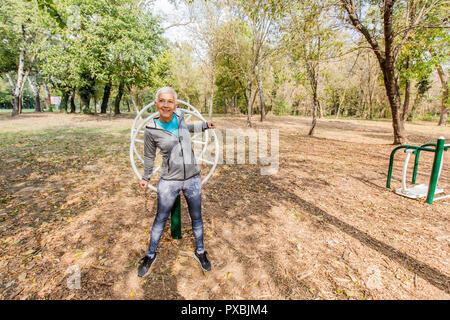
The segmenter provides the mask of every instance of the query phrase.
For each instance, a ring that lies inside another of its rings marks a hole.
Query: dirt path
[[[440,201],[430,206],[423,201],[403,198],[384,188],[389,154],[392,149],[391,123],[381,121],[377,122],[320,120],[314,138],[306,137],[309,120],[292,117],[274,117],[262,124],[255,120],[255,128],[279,128],[279,169],[275,175],[260,175],[260,165],[219,165],[203,191],[203,213],[205,224],[205,244],[214,270],[204,274],[192,256],[194,244],[186,203],[182,200],[183,240],[171,240],[168,224],[158,250],[159,254],[151,275],[145,279],[137,278],[136,268],[147,247],[150,230],[156,210],[155,193],[145,195],[140,191],[129,161],[129,130],[132,118],[93,117],[78,115],[28,114],[14,120],[0,119],[0,231],[0,298],[5,299],[352,299],[450,299],[449,201]],[[439,128],[431,124],[406,124],[412,145],[435,141],[440,134],[450,137],[448,128]],[[245,128],[245,117],[214,119],[219,128]],[[427,183],[432,157],[424,154],[417,183]],[[440,185],[450,191],[450,156],[447,152]],[[399,187],[403,155],[399,155],[394,172],[393,187]],[[69,289],[67,285],[76,269],[81,273],[80,289]]]

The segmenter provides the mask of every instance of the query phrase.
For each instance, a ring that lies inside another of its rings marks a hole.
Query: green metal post
[[[394,156],[393,158],[394,152],[392,152],[390,158],[389,166],[388,171],[387,181],[386,188],[390,188],[390,184],[391,180],[393,166],[393,162]]]
[[[417,150],[413,153],[415,153],[415,160],[413,172],[412,183],[413,185],[416,184],[416,179],[418,167],[419,161],[420,150]]]
[[[438,138],[435,151],[435,155],[433,163],[432,172],[430,178],[428,190],[427,201],[428,204],[432,204],[433,202],[435,192],[439,175],[440,168],[443,156],[444,146],[445,142],[445,138],[441,136],[441,137]]]
[[[180,239],[182,238],[181,229],[181,201],[180,194],[178,194],[178,195],[173,206],[171,210],[171,235],[173,239]]]
[[[421,150],[419,149],[414,152],[415,154],[415,162],[414,167],[412,180],[412,184],[416,184],[417,171],[418,171],[419,158]],[[429,143],[422,145],[421,148],[432,146],[436,147],[436,143]]]

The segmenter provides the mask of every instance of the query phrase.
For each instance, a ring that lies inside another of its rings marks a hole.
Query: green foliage
[[[305,86],[316,86],[320,75],[320,65],[324,62],[338,55],[343,45],[331,24],[332,22],[329,18],[330,11],[327,8],[327,1],[315,0],[307,3],[303,2],[294,2],[289,4],[289,12],[280,28],[283,32],[282,45],[285,47],[291,58],[295,69],[294,76],[297,81]],[[318,88],[313,88],[314,92]]]
[[[272,110],[275,115],[286,115],[290,114],[290,109],[291,109],[287,102],[284,100],[278,100],[274,106],[273,106]]]
[[[2,38],[0,42],[0,72],[16,72],[20,49],[25,50],[25,70],[40,74],[44,80],[61,93],[76,89],[84,103],[89,105],[90,96],[97,95],[100,89],[111,79],[115,87],[122,83],[126,89],[133,86],[141,88],[147,86],[153,87],[158,85],[168,72],[162,70],[167,66],[165,52],[168,48],[162,37],[162,30],[156,18],[137,0],[117,0],[113,1],[103,0],[74,0],[64,1],[40,0],[36,1],[26,0],[5,0],[0,7],[0,30]]]
[[[243,74],[240,69],[239,63],[236,56],[231,54],[223,53],[218,56],[216,64],[216,79],[215,84],[217,87],[216,98],[215,96],[216,101],[225,106],[226,102],[232,99],[236,96],[243,98],[246,93],[245,90],[245,78]]]
[[[164,44],[161,38],[162,31],[157,22],[149,13],[144,13],[136,1],[110,1],[75,0],[64,3],[63,9],[73,18],[68,20],[67,29],[62,34],[58,28],[53,28],[53,37],[43,44],[47,50],[43,51],[41,57],[43,62],[42,69],[44,75],[49,79],[54,78],[58,87],[65,88],[91,88],[94,80],[105,84],[110,78],[116,83],[122,81],[128,86],[144,86],[152,83],[152,73],[157,57],[161,54]]]
[[[56,21],[61,28],[62,28],[66,27],[67,23],[66,18],[59,12],[57,10],[52,0],[37,0],[39,10],[45,11]],[[30,2],[34,0],[26,0]]]
[[[231,108],[246,113],[249,99],[254,102],[253,113],[260,111],[259,94],[253,99],[258,88],[257,72],[262,67],[262,83],[267,110],[272,110],[274,114],[289,114],[293,107],[300,114],[310,114],[311,102],[314,90],[324,115],[338,113],[345,116],[390,116],[381,72],[378,65],[365,66],[359,54],[366,55],[367,42],[357,33],[348,34],[335,26],[342,26],[334,18],[341,13],[330,0],[298,1],[270,0],[187,2],[195,6],[205,5],[204,12],[193,17],[194,24],[202,30],[196,32],[196,42],[176,44],[163,39],[159,20],[152,16],[148,7],[138,0],[70,0],[66,1],[44,0],[2,0],[0,7],[0,74],[4,83],[0,88],[0,106],[10,106],[12,99],[11,90],[4,76],[7,71],[16,82],[20,49],[25,51],[25,70],[48,83],[53,95],[60,95],[75,90],[79,98],[89,105],[89,99],[101,100],[106,83],[112,82],[110,102],[114,100],[120,84],[124,89],[124,101],[129,100],[129,89],[132,89],[134,99],[140,107],[153,99],[153,93],[161,86],[170,85],[176,88],[181,98],[206,109],[213,95],[214,112],[229,112]],[[419,6],[426,5],[423,21],[411,31],[399,51],[395,68],[401,89],[407,80],[411,82],[411,94],[421,107],[414,109],[424,115],[438,105],[429,100],[421,99],[434,83],[433,72],[440,65],[447,72],[449,33],[442,26],[448,14],[447,4],[440,0],[429,2],[438,5],[430,11],[425,0],[397,2],[394,11],[395,46],[399,45],[407,25],[405,17],[412,4]],[[383,1],[357,1],[355,5],[360,18],[383,50]],[[354,49],[354,54],[342,55],[344,43],[347,50]],[[369,92],[373,93],[368,113]],[[432,100],[440,99],[435,92],[430,90],[435,95]],[[248,97],[249,87],[253,97]],[[424,109],[421,100],[428,106]],[[378,76],[379,82],[373,81]]]
[[[415,80],[420,83],[426,81],[434,70],[436,70],[437,66],[448,61],[447,46],[450,41],[450,34],[443,28],[437,28],[419,27],[417,31],[412,34],[402,48],[397,59],[396,68],[400,78],[400,84],[403,85],[407,81]],[[435,10],[429,13],[427,22],[439,25],[441,12]],[[422,86],[422,90],[426,87]]]

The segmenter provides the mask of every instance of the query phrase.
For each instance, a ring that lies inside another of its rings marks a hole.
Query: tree
[[[238,58],[237,61],[243,75],[244,75],[247,94],[247,126],[251,127],[252,106],[257,93],[253,88],[253,84],[257,76],[256,71],[273,52],[270,47],[271,38],[275,25],[275,20],[279,13],[277,6],[273,1],[265,0],[253,0],[249,1],[237,0],[232,2],[231,11],[239,20],[235,23],[228,24],[235,29],[230,33],[236,36],[229,47],[229,54],[233,55]],[[261,86],[258,90],[264,90]],[[265,119],[263,114],[261,119]]]
[[[308,135],[313,135],[317,120],[317,113],[321,108],[318,94],[321,69],[320,68],[321,64],[336,54],[340,47],[339,43],[336,39],[334,32],[329,19],[329,12],[326,2],[318,1],[306,2],[298,1],[290,4],[287,8],[287,19],[283,27],[285,35],[283,39],[283,44],[287,49],[294,63],[300,63],[300,67],[304,68],[311,92],[313,105],[312,112],[312,123]],[[300,71],[299,79],[305,78]]]
[[[65,100],[74,89],[80,96],[82,111],[86,113],[90,112],[90,102],[97,90],[98,85],[104,86],[104,91],[101,112],[105,112],[109,97],[115,85],[118,89],[114,102],[116,114],[120,113],[120,104],[125,88],[135,85],[144,86],[152,83],[152,71],[156,59],[164,47],[164,43],[161,38],[162,31],[154,17],[141,6],[141,2],[137,0],[118,0],[113,2],[104,0],[95,1],[91,0],[73,0],[58,4],[58,12],[64,12],[63,16],[67,17],[67,23],[63,31],[57,24],[49,25],[51,36],[42,46],[47,50],[42,50],[41,60],[43,73],[46,79],[51,81],[62,93]]]
[[[152,85],[154,81],[151,76],[154,74],[155,64],[158,56],[162,54],[166,44],[161,37],[162,30],[157,21],[149,12],[144,10],[141,6],[141,2],[136,0],[128,1],[122,0],[116,2],[114,9],[115,13],[114,19],[105,20],[100,23],[101,27],[101,34],[108,40],[107,47],[107,57],[112,57],[112,59],[107,60],[108,77],[104,80],[108,80],[111,76],[112,82],[118,84],[118,91],[115,100],[115,114],[120,113],[120,102],[124,93],[124,89],[133,86],[142,87],[146,85]]]
[[[196,53],[197,57],[200,61],[200,68],[206,80],[199,80],[204,83],[204,88],[205,102],[207,97],[207,103],[209,120],[211,120],[216,87],[217,61],[221,51],[220,41],[220,37],[219,33],[221,28],[223,16],[223,10],[224,3],[220,1],[209,1],[198,3],[187,0],[186,3],[190,4],[191,22],[187,24],[192,34],[195,44],[192,49]]]
[[[0,7],[0,27],[2,38],[0,44],[2,56],[6,60],[2,64],[3,71],[10,72],[14,69],[17,70],[15,83],[12,82],[13,77],[9,73],[8,78],[12,87],[14,100],[13,105],[12,116],[17,116],[20,112],[22,91],[28,72],[25,65],[26,61],[26,53],[30,48],[30,44],[26,41],[29,39],[28,32],[31,25],[28,15],[32,10],[32,5],[24,2],[17,3],[10,0],[5,0]]]
[[[244,112],[247,108],[248,104],[248,99],[246,93],[246,86],[245,77],[241,72],[238,59],[237,57],[227,54],[221,54],[217,56],[216,67],[216,79],[215,83],[217,88],[217,93],[215,97],[215,102],[224,106],[223,112],[227,113],[228,109],[232,108],[232,112],[235,113],[241,112],[241,106],[245,106]]]
[[[17,70],[14,87],[14,100],[12,116],[14,116],[21,112],[21,106],[23,87],[29,74],[39,75],[39,66],[38,57],[42,48],[41,44],[47,41],[49,37],[46,27],[46,25],[51,19],[47,12],[39,11],[37,2],[33,1],[17,0],[18,1],[5,0],[0,7],[0,27],[2,37],[0,47],[0,54],[6,53],[10,55],[6,60],[3,71],[10,72],[10,78],[12,78],[12,69]],[[36,95],[36,91],[33,87],[35,82],[34,75],[30,82],[32,89]]]
[[[381,70],[383,74],[384,83],[391,110],[394,135],[394,144],[402,144],[406,142],[406,135],[404,127],[404,119],[402,110],[398,75],[395,68],[399,52],[405,43],[407,43],[419,27],[425,25],[428,17],[433,15],[434,12],[441,9],[445,1],[437,0],[428,1],[426,0],[413,0],[398,2],[395,0],[385,0],[373,5],[371,1],[362,1],[357,4],[352,0],[341,0],[340,2],[351,24],[364,38],[371,48],[377,58]],[[368,28],[370,20],[372,27]]]

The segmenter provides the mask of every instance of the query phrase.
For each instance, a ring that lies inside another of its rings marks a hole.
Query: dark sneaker
[[[142,262],[138,269],[138,275],[139,277],[143,277],[149,274],[148,272],[151,267],[153,263],[156,259],[156,253],[153,259],[146,255],[144,258],[141,259]]]
[[[207,254],[206,250],[203,254],[198,254],[195,250],[194,254],[194,258],[199,262],[201,266],[204,271],[210,271],[211,269],[211,264],[207,258],[206,254]]]

